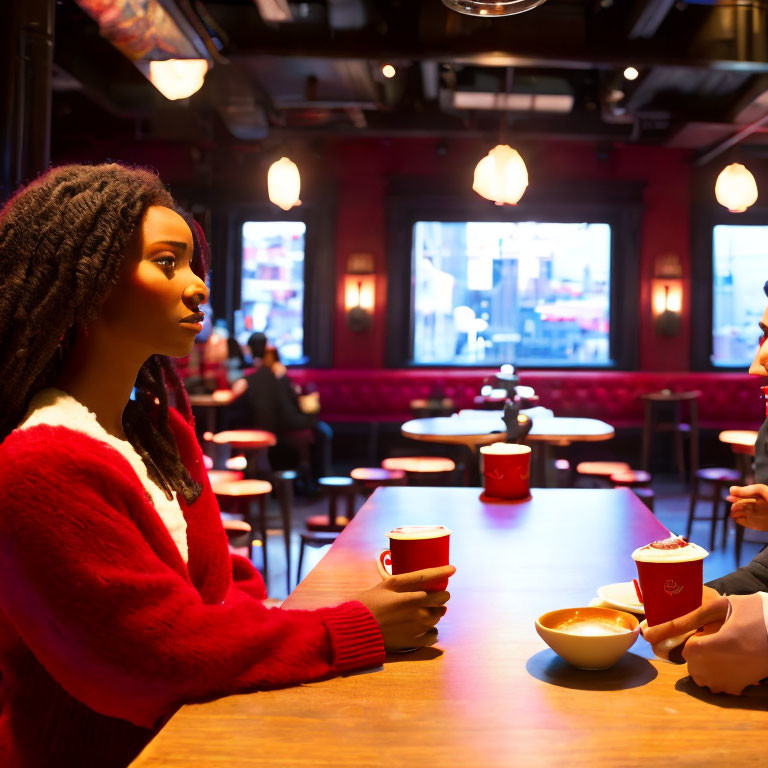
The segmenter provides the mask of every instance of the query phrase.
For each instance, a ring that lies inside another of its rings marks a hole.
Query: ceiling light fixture
[[[267,183],[269,200],[285,211],[302,204],[299,198],[300,192],[300,176],[298,166],[288,158],[283,156],[271,165],[268,171]]]
[[[450,9],[465,15],[489,18],[513,15],[530,10],[544,3],[544,0],[442,0],[443,4]]]
[[[395,67],[390,64],[383,65],[381,71],[385,78],[391,79],[396,75],[396,71]]]
[[[624,69],[623,74],[624,78],[630,81],[633,81],[637,79],[639,75],[639,71],[634,67],[630,66]]]
[[[196,93],[202,86],[208,70],[208,62],[204,59],[169,59],[167,60],[149,62],[149,80],[166,99],[173,100],[184,99]]]
[[[523,160],[519,153],[508,145],[496,145],[477,165],[474,172],[473,190],[485,198],[494,201],[496,205],[517,204],[528,186],[528,176],[527,169]]]
[[[494,201],[496,205],[517,204],[528,186],[528,174],[526,166],[519,152],[508,145],[504,140],[507,126],[507,114],[506,109],[500,120],[499,143],[483,158],[478,163],[474,171],[473,190],[486,199]],[[513,72],[512,68],[506,68],[505,102],[510,94]]]
[[[724,168],[718,176],[715,186],[715,196],[717,201],[731,212],[740,213],[745,211],[756,202],[758,195],[756,183],[753,175],[743,164],[733,163]]]

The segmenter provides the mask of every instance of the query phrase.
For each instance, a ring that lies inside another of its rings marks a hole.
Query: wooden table
[[[727,430],[719,432],[718,439],[722,442],[730,445],[734,454],[739,454],[751,456],[755,456],[755,444],[758,436],[758,432],[753,430]]]
[[[547,610],[587,604],[602,584],[629,580],[636,572],[629,553],[635,548],[668,533],[629,489],[535,489],[529,503],[482,505],[477,489],[396,487],[377,490],[327,554],[284,604],[291,608],[312,608],[333,602],[376,581],[375,554],[386,546],[385,531],[402,524],[441,523],[453,529],[451,561],[459,568],[449,587],[452,596],[436,648],[391,657],[382,669],[289,689],[236,696],[182,708],[135,762],[136,768],[187,766],[316,766],[409,768],[502,767],[684,767],[760,765],[765,758],[767,691],[741,699],[712,695],[690,683],[685,668],[652,659],[650,648],[642,639],[610,671],[579,671],[559,659],[536,635],[533,620]]]

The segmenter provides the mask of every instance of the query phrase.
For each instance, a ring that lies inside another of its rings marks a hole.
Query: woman
[[[697,632],[686,642],[682,653],[694,682],[718,693],[740,694],[747,687],[768,678],[768,548],[764,548],[749,564],[704,586],[703,604],[700,608],[678,619],[646,629],[643,636],[653,645],[692,632]],[[754,468],[756,484],[731,487],[728,499],[732,504],[730,515],[739,524],[755,530],[768,531],[768,419],[767,417],[756,439]],[[749,370],[750,375],[768,376],[768,306],[759,324],[760,334],[758,350]],[[763,290],[768,297],[768,281]]]
[[[204,238],[196,224],[191,227],[174,209],[174,202],[155,174],[114,165],[56,167],[18,193],[0,213],[0,403],[0,601],[0,763],[4,766],[126,766],[179,704],[234,692],[289,685],[383,663],[385,650],[433,644],[448,594],[419,592],[419,582],[455,570],[450,566],[388,579],[339,606],[313,611],[266,609],[264,582],[248,561],[230,555],[192,426],[189,404],[169,357],[187,356],[201,327],[199,307],[206,299]],[[169,408],[167,385],[179,410]]]

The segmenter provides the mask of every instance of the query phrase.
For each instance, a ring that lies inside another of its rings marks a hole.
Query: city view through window
[[[413,234],[412,272],[414,276],[413,315],[414,338],[412,360],[414,364],[491,365],[509,362],[529,366],[611,366],[609,341],[611,246],[610,225],[603,223],[483,222],[415,222]]]
[[[711,361],[714,366],[747,368],[754,357],[760,332],[758,327],[766,302],[763,286],[765,279],[765,244],[768,240],[768,226],[748,226],[718,225],[713,228],[713,281],[712,350]]]
[[[242,225],[242,262],[241,307],[235,314],[235,333],[238,341],[244,345],[253,331],[263,331],[266,335],[269,343],[277,347],[283,363],[299,363],[304,361],[303,336],[305,223],[296,221],[268,222],[264,221],[249,221]]]

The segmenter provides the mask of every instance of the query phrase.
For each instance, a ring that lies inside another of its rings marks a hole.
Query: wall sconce
[[[372,316],[375,303],[375,274],[346,274],[345,279],[345,306],[347,323],[350,329],[355,332],[364,332],[370,328],[372,321]]]
[[[652,308],[655,330],[658,335],[670,337],[680,333],[681,323],[683,291],[682,270],[677,254],[671,253],[657,257],[651,289]]]

